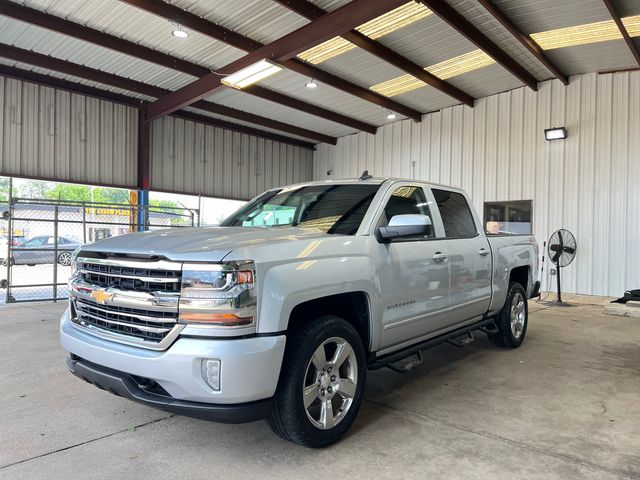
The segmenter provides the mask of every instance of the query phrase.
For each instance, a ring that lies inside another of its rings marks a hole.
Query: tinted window
[[[373,197],[380,185],[364,184],[333,185],[314,185],[295,188],[289,188],[267,193],[255,199],[222,223],[223,226],[241,226],[245,227],[258,226],[267,227],[290,226],[319,229],[329,233],[352,235],[356,233]]]
[[[446,237],[450,238],[469,237],[475,236],[477,232],[469,206],[463,194],[446,190],[432,189],[436,202],[442,218]]]
[[[43,245],[47,239],[47,237],[36,237],[24,243],[23,246],[30,247],[38,247]]]
[[[391,218],[396,215],[413,214],[425,215],[431,217],[424,191],[421,187],[413,186],[404,186],[396,189],[389,199],[385,207],[383,218],[381,222],[381,226],[386,226]],[[435,236],[433,226],[431,226],[427,235],[422,238]]]

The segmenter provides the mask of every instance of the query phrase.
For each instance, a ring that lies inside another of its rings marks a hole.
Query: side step
[[[386,355],[374,358],[368,363],[367,368],[371,370],[379,369],[397,363],[422,351],[442,343],[452,340],[456,340],[472,331],[479,329],[491,334],[495,328],[494,318],[485,318],[473,324],[421,342],[416,343],[400,350]]]
[[[423,359],[422,352],[418,351],[413,355],[406,358],[407,361],[400,361],[393,363],[388,364],[387,367],[398,373],[406,373],[419,366],[423,363]]]
[[[460,347],[464,347],[468,345],[474,341],[475,339],[472,332],[470,331],[465,334],[459,337],[451,339],[448,340],[449,343],[455,346]]]

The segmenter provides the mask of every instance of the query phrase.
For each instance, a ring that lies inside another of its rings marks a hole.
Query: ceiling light
[[[221,82],[226,85],[234,88],[241,89],[270,76],[282,70],[283,68],[264,59],[223,78]]]
[[[598,22],[568,27],[542,32],[531,34],[531,38],[545,50],[594,43],[598,42],[622,39],[622,36],[617,26],[613,20]],[[640,16],[622,18],[623,23],[628,31],[630,36],[640,36]]]
[[[176,29],[175,29],[171,32],[173,36],[180,38],[187,38],[189,35],[185,30],[184,31],[180,25],[178,25]]]
[[[389,120],[395,120],[397,117],[397,115],[393,112],[389,112],[386,118]]]
[[[481,50],[476,50],[444,61],[425,68],[425,70],[441,79],[445,79],[484,67],[496,63],[493,59]],[[380,83],[370,87],[371,90],[386,96],[394,96],[425,86],[425,83],[411,75],[404,75],[385,82]]]
[[[306,82],[305,86],[308,88],[313,89],[318,87],[318,83],[313,79],[309,80],[311,81]]]
[[[546,140],[549,141],[563,139],[567,139],[567,131],[565,127],[552,127],[554,128],[545,129],[544,131]]]
[[[422,4],[414,2],[410,2],[370,21],[363,24],[356,28],[357,31],[372,39],[376,39],[402,28],[430,15],[432,12]],[[352,49],[356,46],[340,37],[335,37],[299,54],[298,57],[313,64],[318,64]]]

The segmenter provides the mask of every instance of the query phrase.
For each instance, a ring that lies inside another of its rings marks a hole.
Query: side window
[[[47,237],[37,237],[25,243],[24,242],[23,246],[28,247],[38,247],[42,246],[45,241]]]
[[[431,216],[427,201],[422,187],[414,186],[403,186],[397,188],[392,194],[385,207],[383,215],[381,219],[380,225],[386,226],[391,218],[397,215],[413,214],[426,215],[431,219]],[[417,237],[416,235],[415,239],[424,238],[433,238],[435,235],[433,224],[429,229],[428,235]]]
[[[472,237],[476,235],[477,231],[470,208],[464,196],[460,193],[437,189],[432,189],[443,223],[446,237],[449,238]]]

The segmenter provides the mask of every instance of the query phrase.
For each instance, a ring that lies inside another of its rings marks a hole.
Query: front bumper
[[[165,351],[154,351],[109,341],[84,332],[72,324],[67,310],[62,318],[60,326],[60,338],[63,348],[72,355],[101,368],[127,375],[150,380],[158,384],[173,400],[180,401],[222,405],[242,404],[272,398],[275,392],[283,359],[286,337],[282,335],[232,339],[223,339],[180,337]],[[220,359],[220,391],[213,391],[202,377],[202,359]]]
[[[75,356],[69,355],[67,359],[67,367],[76,376],[100,388],[122,397],[159,409],[176,414],[207,420],[225,423],[241,423],[250,422],[266,418],[270,413],[272,406],[272,398],[247,403],[230,405],[183,401],[156,391],[145,389],[140,385],[139,380],[130,375],[97,365]]]

